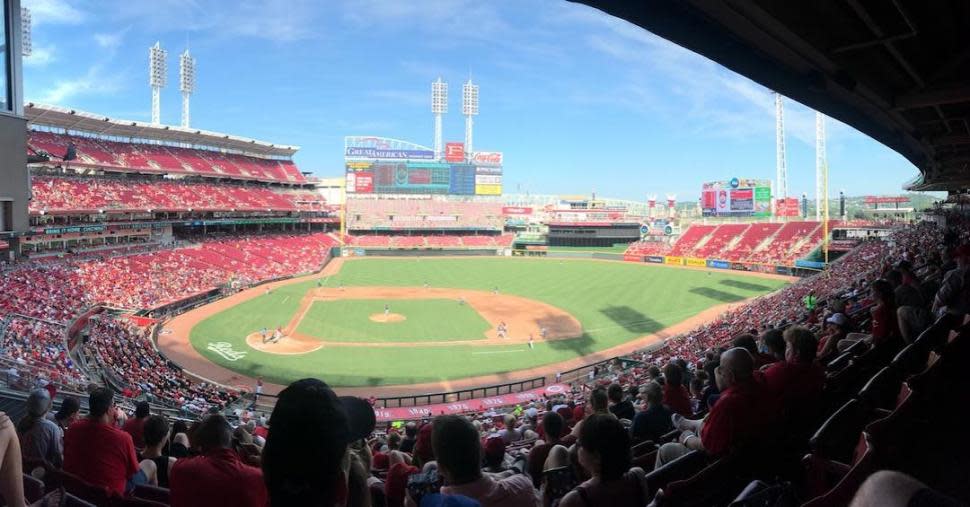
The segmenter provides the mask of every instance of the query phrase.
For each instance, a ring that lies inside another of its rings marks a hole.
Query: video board
[[[768,217],[771,213],[771,182],[767,180],[733,178],[729,180],[704,183],[702,187],[701,200],[702,216],[741,216]]]

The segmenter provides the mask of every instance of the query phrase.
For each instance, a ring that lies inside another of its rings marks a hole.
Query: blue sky
[[[162,95],[162,123],[179,123],[178,55],[188,44],[197,61],[197,90],[192,99],[192,126],[302,147],[295,160],[302,169],[323,176],[341,175],[344,135],[378,135],[431,145],[430,83],[439,75],[449,82],[449,111],[444,120],[445,140],[464,140],[459,87],[470,74],[480,86],[480,115],[476,118],[475,149],[505,152],[505,192],[582,194],[596,191],[599,195],[640,200],[648,194],[676,193],[681,201],[697,199],[702,181],[747,177],[775,178],[774,103],[770,91],[712,62],[629,24],[582,5],[549,0],[308,1],[298,0],[22,0],[32,10],[34,55],[25,60],[25,94],[28,101],[61,105],[120,118],[150,120],[150,90],[147,83],[147,48],[158,39],[169,52],[169,83]],[[831,190],[845,189],[849,195],[897,193],[918,171],[900,155],[839,122],[827,121]],[[790,194],[814,193],[814,112],[786,99],[787,141]]]

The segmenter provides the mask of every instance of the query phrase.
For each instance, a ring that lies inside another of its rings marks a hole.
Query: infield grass
[[[733,274],[619,262],[525,258],[362,258],[345,261],[339,273],[323,281],[327,286],[423,286],[491,290],[497,286],[501,292],[542,301],[569,312],[583,324],[584,336],[572,339],[536,343],[534,351],[523,344],[417,346],[383,348],[328,346],[309,354],[284,356],[256,351],[245,344],[245,336],[265,326],[271,329],[290,321],[306,291],[316,286],[314,279],[279,288],[210,317],[196,325],[190,336],[195,349],[213,362],[253,377],[260,375],[273,382],[285,384],[307,376],[318,377],[335,386],[389,385],[437,381],[519,370],[583,356],[666,328],[714,305],[738,301],[776,290],[786,282]],[[229,342],[235,351],[245,351],[245,356],[233,361],[206,349],[209,342]],[[354,320],[336,316],[348,327],[355,327]]]
[[[369,316],[383,313],[385,301],[377,299],[348,299],[332,301],[315,301],[297,328],[298,332],[329,341],[358,342],[410,342],[433,341],[461,341],[485,339],[485,333],[490,327],[487,321],[468,305],[459,305],[456,300],[434,299],[392,300],[389,305],[391,312],[404,316],[406,320],[386,323],[372,321]]]

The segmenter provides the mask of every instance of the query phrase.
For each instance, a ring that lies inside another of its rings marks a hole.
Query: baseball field
[[[283,384],[308,376],[321,377],[333,386],[387,386],[440,382],[446,388],[451,380],[491,375],[503,380],[502,373],[553,366],[668,330],[688,321],[711,318],[730,304],[773,291],[787,283],[783,280],[720,272],[628,263],[581,260],[494,258],[357,258],[333,261],[321,275],[253,290],[192,312],[200,312],[184,330],[193,349],[206,360],[240,375],[234,381],[262,376],[269,382]]]

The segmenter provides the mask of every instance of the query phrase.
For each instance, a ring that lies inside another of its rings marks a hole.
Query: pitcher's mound
[[[369,320],[376,322],[383,323],[393,323],[400,322],[406,320],[406,318],[404,315],[393,313],[386,314],[382,313],[376,313],[369,316]]]

